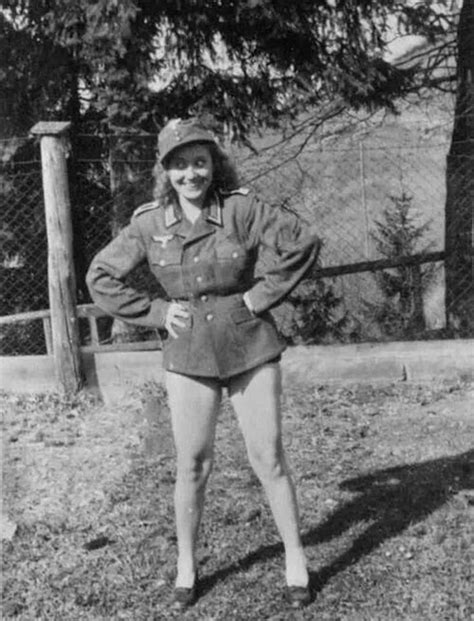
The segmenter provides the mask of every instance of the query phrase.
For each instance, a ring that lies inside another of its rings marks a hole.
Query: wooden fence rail
[[[76,312],[78,320],[87,320],[89,328],[89,338],[87,343],[80,346],[80,351],[85,352],[129,351],[161,349],[161,339],[158,338],[150,340],[138,342],[119,342],[115,343],[105,342],[100,342],[99,331],[97,324],[97,319],[110,316],[93,304],[84,304],[76,306]],[[38,320],[42,321],[47,354],[54,355],[52,344],[53,340],[51,318],[51,312],[48,308],[43,310],[31,311],[5,316],[0,316],[0,327],[3,326]]]
[[[366,272],[372,272],[380,270],[400,267],[405,266],[413,266],[431,262],[445,261],[445,251],[436,251],[438,252],[422,253],[409,256],[383,259],[367,261],[336,266],[323,267],[318,270],[318,277],[331,277]]]

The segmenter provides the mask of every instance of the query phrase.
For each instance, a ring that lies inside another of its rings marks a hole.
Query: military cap
[[[177,118],[169,121],[161,131],[158,137],[158,144],[159,158],[161,163],[176,149],[194,142],[212,143],[216,145],[216,140],[213,133],[203,126],[196,117],[184,120]]]

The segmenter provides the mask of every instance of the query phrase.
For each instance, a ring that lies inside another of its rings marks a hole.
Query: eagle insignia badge
[[[161,243],[162,247],[165,248],[170,240],[173,239],[174,235],[165,235],[161,236],[153,235],[152,237],[153,241],[155,241]]]

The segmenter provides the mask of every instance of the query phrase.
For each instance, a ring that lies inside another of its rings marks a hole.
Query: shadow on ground
[[[348,549],[331,563],[311,575],[311,582],[314,593],[323,589],[330,579],[371,552],[387,540],[403,532],[407,527],[423,520],[461,491],[474,489],[474,449],[462,454],[380,470],[367,475],[345,480],[340,484],[340,488],[359,494],[353,500],[342,505],[323,522],[308,530],[302,537],[305,547],[315,546],[338,536],[358,523],[370,522],[370,526],[356,538]],[[282,554],[282,544],[272,544],[257,549],[231,565],[203,578],[202,587],[205,593],[216,584],[228,576],[248,569],[257,562],[261,562]]]

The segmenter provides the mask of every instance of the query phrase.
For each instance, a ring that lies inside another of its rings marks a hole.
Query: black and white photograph
[[[1,617],[7,621],[157,621],[180,618],[207,621],[474,621],[474,0],[85,0],[0,0],[0,207]]]

